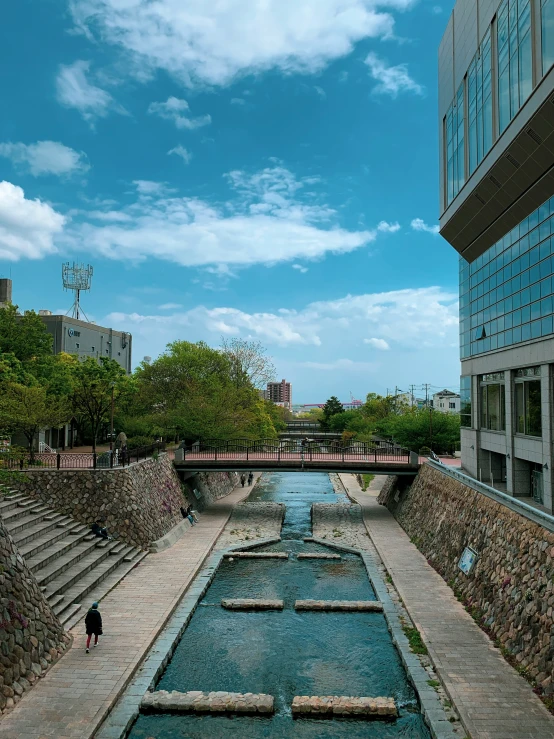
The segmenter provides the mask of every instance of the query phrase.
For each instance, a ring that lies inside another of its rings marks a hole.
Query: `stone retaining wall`
[[[117,534],[125,543],[144,548],[166,534],[183,519],[180,511],[185,499],[182,492],[181,485],[168,455],[162,454],[156,459],[148,459],[122,469],[106,470],[37,470],[21,473],[19,481],[13,485],[21,491],[40,500],[61,513],[72,516],[81,523],[90,525],[96,520],[102,520],[109,532]]]
[[[184,485],[186,496],[188,500],[197,510],[201,511],[220,498],[226,496],[236,488],[240,483],[240,473],[228,471],[229,472],[200,472],[192,477],[185,480]]]
[[[389,489],[387,494],[380,495],[407,533],[432,565],[461,597],[472,614],[501,646],[539,685],[546,694],[554,694],[554,534],[509,509],[429,466],[424,464],[412,485],[398,496]],[[458,569],[458,561],[465,547],[472,547],[478,554],[477,564],[468,576]]]
[[[0,713],[7,713],[21,698],[22,694],[32,686],[49,668],[66,649],[70,641],[42,593],[34,577],[28,569],[0,518]]]

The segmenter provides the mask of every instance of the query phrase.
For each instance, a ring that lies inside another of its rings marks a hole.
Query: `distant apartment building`
[[[287,408],[290,410],[292,407],[292,384],[284,379],[279,382],[271,382],[267,384],[267,388],[265,394],[266,399],[271,401],[276,404]]]
[[[440,211],[440,233],[460,254],[460,311],[462,466],[468,473],[487,482],[502,481],[508,494],[529,497],[553,511],[554,291],[554,0],[457,0],[439,49]]]
[[[434,410],[445,413],[451,413],[460,414],[460,405],[461,401],[460,394],[445,389],[433,395],[433,399],[432,406]]]

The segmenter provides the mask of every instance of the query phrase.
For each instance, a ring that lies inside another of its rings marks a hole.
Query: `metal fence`
[[[76,453],[68,452],[54,453],[40,452],[32,455],[28,453],[24,454],[19,453],[13,454],[8,451],[0,453],[0,469],[16,470],[43,469],[106,469],[121,468],[135,462],[148,458],[165,450],[165,443],[158,443],[125,451],[119,450],[107,451],[92,453]]]
[[[183,461],[209,461],[220,462],[236,460],[255,461],[267,460],[272,461],[302,460],[307,462],[318,461],[359,461],[369,463],[395,462],[402,463],[410,463],[411,457],[409,450],[396,446],[377,446],[361,442],[348,446],[330,443],[288,444],[280,444],[272,440],[261,440],[242,444],[235,441],[221,442],[214,445],[199,443],[182,449]]]

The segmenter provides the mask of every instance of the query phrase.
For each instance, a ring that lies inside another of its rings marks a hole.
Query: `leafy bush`
[[[142,436],[138,435],[127,439],[127,445],[129,450],[135,449],[141,447],[148,446],[154,443],[155,439],[149,436]]]

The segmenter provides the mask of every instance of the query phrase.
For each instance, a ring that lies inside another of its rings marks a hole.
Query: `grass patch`
[[[440,687],[440,682],[436,680],[432,679],[428,679],[430,680],[427,680],[427,684],[431,687],[436,688]]]
[[[362,491],[366,491],[375,476],[371,474],[362,474]]]
[[[427,647],[425,645],[417,628],[413,627],[402,626],[403,630],[405,634],[409,641],[411,651],[416,654],[423,655],[427,655],[428,653]]]
[[[385,580],[387,583],[392,585],[393,583],[392,577],[387,573],[385,577]]]

